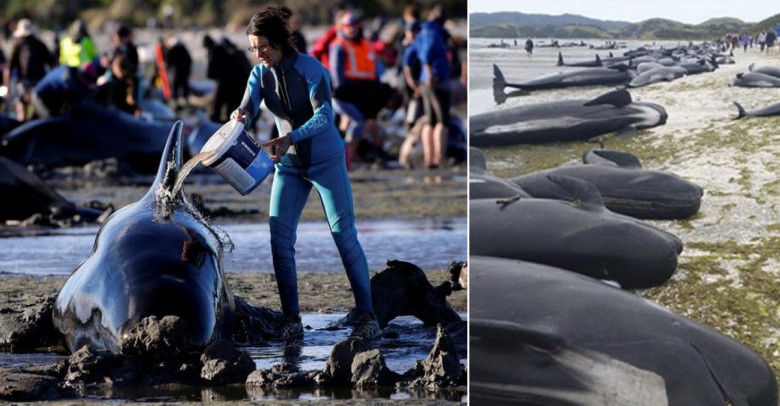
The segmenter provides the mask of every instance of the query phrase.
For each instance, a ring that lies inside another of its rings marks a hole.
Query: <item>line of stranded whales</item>
[[[183,160],[182,121],[177,121],[170,130],[154,180],[145,196],[113,213],[99,228],[91,254],[68,277],[55,299],[44,300],[36,316],[4,309],[0,318],[0,347],[21,351],[42,345],[51,346],[61,340],[72,353],[67,372],[59,367],[52,374],[71,383],[112,381],[119,385],[164,384],[174,382],[203,384],[248,382],[256,366],[247,353],[236,349],[233,345],[267,345],[268,340],[279,340],[283,318],[281,312],[251,305],[231,293],[222,265],[223,252],[231,246],[228,235],[207,221],[188,201],[183,190],[171,194]],[[359,374],[367,384],[406,385],[432,384],[436,387],[465,385],[465,370],[458,361],[466,352],[465,323],[445,299],[454,290],[466,288],[459,278],[466,264],[452,265],[452,280],[433,288],[421,269],[409,262],[390,260],[385,269],[372,277],[373,302],[378,321],[384,327],[397,317],[407,315],[418,317],[425,326],[440,326],[431,357],[403,375],[381,368],[361,366],[359,373],[349,370],[357,353],[388,347],[396,348],[398,343],[366,342],[360,338],[349,338],[335,346],[325,371],[260,372],[259,385],[274,385],[276,381],[297,382],[299,386],[334,385],[352,385],[361,381],[352,374]],[[385,366],[380,352],[365,362]],[[28,399],[21,395],[0,393],[0,399]],[[34,331],[35,340],[13,340],[28,336],[21,331]],[[35,319],[34,327],[19,321]],[[348,315],[340,325],[350,323]],[[16,317],[10,325],[3,321]],[[7,371],[0,369],[0,376],[6,376]],[[33,387],[28,394],[42,389]]]
[[[774,405],[778,403],[777,383],[773,372],[766,362],[748,348],[718,332],[669,311],[637,295],[558,268],[521,261],[472,255],[470,261],[472,284],[470,299],[470,400],[476,404],[505,405],[523,404],[552,405]]]
[[[48,168],[86,164],[91,161],[109,158],[116,158],[138,173],[146,174],[155,173],[157,158],[163,149],[171,126],[171,121],[157,120],[147,121],[122,111],[106,108],[87,101],[74,106],[68,115],[29,121],[19,125],[2,135],[0,154],[24,165],[34,165]],[[202,132],[207,132],[216,125],[206,120],[187,130],[197,132],[200,126],[207,126]]]
[[[669,82],[687,75],[699,74],[716,70],[720,64],[734,63],[733,55],[724,55],[708,44],[672,47],[670,48],[650,49],[643,47],[627,51],[621,56],[611,56],[603,59],[597,54],[594,61],[565,62],[562,53],[559,52],[557,66],[578,67],[585,68],[544,75],[524,82],[508,82],[497,65],[493,65],[494,78],[493,83],[494,100],[498,104],[504,103],[508,97],[521,96],[532,91],[573,87],[601,85],[612,86],[641,87],[660,82]],[[506,87],[516,89],[509,93],[504,92]]]
[[[0,205],[0,223],[30,225],[61,226],[98,222],[113,211],[113,207],[90,201],[85,207],[80,207],[66,200],[37,175],[64,167],[81,166],[97,174],[102,173],[133,176],[151,174],[157,169],[158,159],[165,145],[175,115],[171,109],[155,100],[147,100],[143,105],[144,113],[153,120],[142,119],[121,111],[86,102],[75,105],[68,115],[30,121],[22,123],[0,113],[0,194],[6,197]],[[185,127],[188,147],[184,152],[187,157],[195,156],[205,142],[221,125],[211,121],[202,113]]]

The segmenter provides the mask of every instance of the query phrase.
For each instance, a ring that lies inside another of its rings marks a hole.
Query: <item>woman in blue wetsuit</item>
[[[263,145],[273,149],[272,158],[276,163],[270,202],[269,219],[273,264],[285,319],[282,335],[284,339],[303,336],[298,299],[294,244],[296,240],[296,231],[302,211],[313,186],[318,190],[331,232],[338,249],[355,297],[356,306],[350,321],[355,322],[351,336],[374,338],[382,334],[373,312],[367,259],[357,238],[352,194],[345,161],[345,146],[334,124],[331,102],[331,88],[329,74],[319,61],[306,54],[296,52],[290,42],[290,31],[281,9],[270,7],[252,17],[246,31],[250,45],[249,51],[261,61],[252,69],[241,105],[231,114],[231,119],[250,122],[258,115],[260,103],[264,100],[268,109],[273,114],[280,136]]]

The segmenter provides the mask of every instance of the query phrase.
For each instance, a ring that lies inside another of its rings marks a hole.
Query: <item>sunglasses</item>
[[[259,51],[263,54],[267,54],[268,51],[271,44],[267,43],[257,47],[253,46],[247,48],[247,49],[250,53],[254,54],[258,51]]]

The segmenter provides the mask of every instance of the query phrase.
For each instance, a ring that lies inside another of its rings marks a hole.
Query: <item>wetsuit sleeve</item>
[[[312,105],[313,115],[300,127],[290,132],[291,141],[294,143],[317,135],[318,134],[334,129],[333,112],[331,104],[331,87],[328,73],[323,66],[312,58],[303,64],[301,71],[307,83],[310,101]]]
[[[248,120],[247,124],[249,127],[258,114],[260,109],[260,105],[263,99],[262,94],[262,77],[263,71],[262,66],[258,63],[251,71],[247,83],[243,98],[239,106],[239,107],[247,112]]]

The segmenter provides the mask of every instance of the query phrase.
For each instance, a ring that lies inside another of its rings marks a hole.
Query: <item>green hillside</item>
[[[747,23],[735,18],[727,17],[711,19],[697,25],[686,24],[662,18],[653,18],[638,23],[628,24],[618,29],[605,29],[596,25],[564,24],[540,26],[536,27],[507,23],[504,17],[501,24],[490,24],[490,15],[481,15],[479,25],[471,24],[469,33],[473,37],[484,37],[513,38],[526,36],[556,38],[587,38],[606,39],[613,38],[655,40],[712,40],[730,33],[745,32],[755,34],[780,22],[780,13],[757,24]]]

